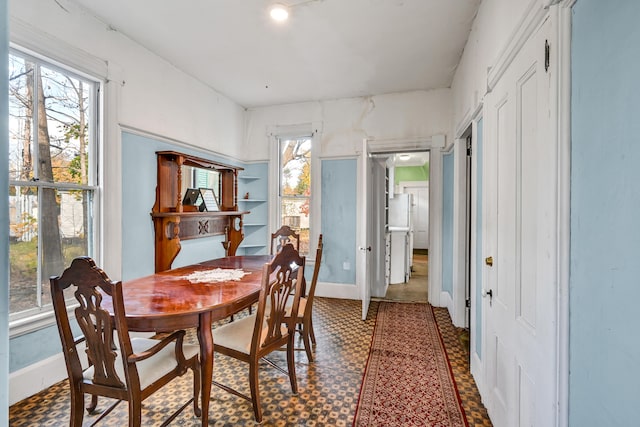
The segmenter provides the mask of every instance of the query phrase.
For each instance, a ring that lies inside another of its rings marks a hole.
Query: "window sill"
[[[46,328],[56,324],[56,319],[53,310],[48,310],[37,314],[14,320],[10,320],[9,325],[9,339],[13,338]],[[68,311],[70,316],[74,316],[73,311],[75,307]]]

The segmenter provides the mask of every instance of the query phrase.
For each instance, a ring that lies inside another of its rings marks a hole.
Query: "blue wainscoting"
[[[356,159],[342,159],[338,160],[322,160],[322,183],[321,195],[322,199],[321,218],[324,248],[322,266],[318,280],[332,283],[355,284],[356,242],[357,163]],[[346,271],[343,267],[347,262],[351,268]]]

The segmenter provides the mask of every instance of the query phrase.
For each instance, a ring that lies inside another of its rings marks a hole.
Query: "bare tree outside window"
[[[91,128],[95,126],[95,96],[97,83],[79,77],[73,73],[13,50],[9,57],[9,163],[10,185],[9,197],[10,217],[10,315],[40,309],[50,303],[48,280],[50,276],[60,274],[76,255],[92,255],[92,204],[95,185],[90,163],[91,152],[96,146]]]
[[[312,136],[303,136],[302,137],[282,139],[279,140],[280,148],[280,225],[288,225],[300,234],[300,252],[306,256],[309,252],[310,210],[311,190],[311,162]]]

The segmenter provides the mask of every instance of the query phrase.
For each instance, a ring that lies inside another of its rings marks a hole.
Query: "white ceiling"
[[[393,165],[397,167],[410,166],[422,166],[426,164],[429,160],[429,152],[409,152],[405,153],[397,153],[390,156],[387,162],[388,165]]]
[[[289,21],[279,24],[269,19],[268,10],[271,0],[108,0],[73,0],[112,27],[244,107],[252,107],[296,102],[382,94],[406,91],[449,87],[481,0],[277,0],[292,6]]]

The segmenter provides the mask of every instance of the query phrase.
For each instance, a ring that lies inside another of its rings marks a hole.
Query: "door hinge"
[[[466,140],[466,152],[467,156],[471,156],[472,154],[472,141],[471,137],[468,137]]]
[[[471,306],[471,299],[466,299],[465,304],[466,308],[470,308]]]
[[[548,71],[550,64],[550,46],[547,39],[546,41],[545,39],[545,61],[544,59],[545,67],[545,72],[549,72]]]

